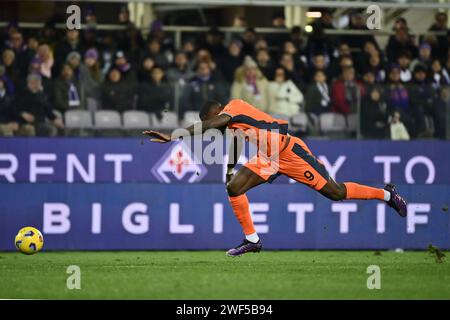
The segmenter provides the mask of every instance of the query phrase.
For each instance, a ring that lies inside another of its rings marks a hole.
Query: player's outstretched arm
[[[231,118],[229,115],[223,114],[210,119],[201,121],[201,127],[198,124],[190,126],[184,130],[180,131],[181,134],[177,134],[175,137],[168,134],[165,134],[157,131],[151,130],[147,130],[142,132],[143,134],[151,137],[150,141],[155,142],[162,143],[166,143],[178,138],[185,136],[190,136],[198,134],[201,134],[210,129],[217,129],[225,127],[227,125]],[[201,131],[197,129],[201,128]]]

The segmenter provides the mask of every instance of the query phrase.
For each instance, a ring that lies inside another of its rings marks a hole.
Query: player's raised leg
[[[253,187],[266,182],[263,178],[254,173],[249,169],[245,167],[241,167],[240,169],[227,185],[227,190],[230,203],[234,213],[242,228],[245,235],[245,238],[241,244],[234,248],[228,250],[227,255],[232,256],[238,256],[250,252],[258,252],[261,250],[262,246],[261,242],[255,230],[250,212],[248,199],[245,193]]]
[[[376,188],[359,184],[353,182],[337,183],[330,176],[322,162],[315,157],[304,142],[300,139],[296,137],[291,137],[289,146],[281,153],[280,160],[280,172],[301,183],[305,184],[318,191],[323,195],[331,200],[338,201],[356,199],[370,200],[372,199],[384,201],[390,206],[397,211],[400,216],[404,217],[407,213],[406,201],[400,196],[393,185],[386,185],[384,189]]]
[[[356,199],[369,200],[379,200],[384,201],[391,207],[397,211],[400,216],[405,217],[407,214],[407,207],[406,202],[398,193],[393,185],[387,184],[384,189],[376,188],[351,182],[339,183],[330,178],[327,183],[319,192],[328,198],[335,201]]]

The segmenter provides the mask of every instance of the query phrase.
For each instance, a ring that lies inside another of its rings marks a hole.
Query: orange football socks
[[[376,199],[384,201],[386,199],[385,196],[385,190],[383,189],[375,188],[350,182],[345,182],[344,184],[345,186],[347,191],[346,195],[346,199],[365,199],[367,200],[372,199]]]
[[[247,196],[244,194],[237,196],[229,197],[229,200],[235,215],[240,224],[241,225],[245,235],[251,235],[255,233],[255,229],[253,223],[249,208],[249,204]]]

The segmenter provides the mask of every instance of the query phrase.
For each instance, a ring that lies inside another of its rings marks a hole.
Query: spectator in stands
[[[51,50],[48,44],[40,44],[37,50],[37,55],[36,55],[40,62],[40,75],[45,78],[48,79],[52,79],[53,72],[54,68],[53,69],[55,62]]]
[[[355,78],[355,71],[353,67],[344,67],[342,73],[341,77],[333,82],[332,89],[332,111],[346,115],[357,112],[358,110],[361,98],[364,94],[364,87],[362,83]]]
[[[411,53],[410,55],[409,51],[405,51],[401,53],[398,56],[397,62],[400,68],[400,76],[401,82],[406,83],[411,81],[412,77],[412,73],[410,69],[411,57]]]
[[[287,78],[291,79],[297,87],[301,90],[303,90],[305,85],[302,76],[301,78],[301,73],[297,70],[294,59],[292,54],[288,53],[282,53],[279,65],[285,69]]]
[[[5,49],[2,53],[2,59],[1,64],[4,66],[5,70],[5,74],[11,81],[14,87],[14,89],[18,87],[19,83],[19,70],[15,60],[15,54],[13,50],[11,49]]]
[[[376,43],[375,36],[368,34],[366,35],[351,35],[342,37],[342,41],[348,44],[350,48],[359,48],[363,47],[365,42],[371,42]],[[355,10],[350,14],[350,18],[349,29],[354,30],[368,30],[367,28],[366,21],[364,17],[360,11]]]
[[[291,54],[294,60],[295,67],[298,71],[299,72],[301,77],[304,78],[306,77],[307,64],[307,60],[306,56],[300,54],[297,48],[292,41],[285,41],[283,45],[283,52]]]
[[[56,80],[54,84],[54,107],[58,110],[62,112],[72,109],[84,109],[84,105],[83,101],[82,92],[80,88],[80,84],[74,75],[74,72],[71,66],[66,63],[61,70],[61,74]]]
[[[141,53],[145,45],[145,42],[140,32],[132,22],[127,23],[122,35],[118,44],[119,49],[126,52],[127,56],[129,60],[132,64],[136,64],[140,61],[141,57]],[[148,42],[148,48],[154,59],[159,59],[160,43],[156,40],[157,44],[155,45]],[[153,50],[158,50],[158,52],[154,54]],[[162,63],[164,61],[157,61]],[[159,58],[155,58],[156,55]]]
[[[428,43],[422,43],[419,49],[419,53],[418,57],[411,62],[410,67],[411,70],[414,70],[416,65],[420,64],[426,67],[428,72],[431,65],[432,58],[431,51],[431,45]]]
[[[388,83],[386,95],[386,100],[388,107],[389,112],[399,111],[404,122],[409,130],[413,129],[414,125],[414,115],[410,107],[410,101],[408,89],[406,87],[401,81],[400,76],[400,69],[398,65],[394,64],[390,67],[388,78]]]
[[[379,55],[381,61],[384,62],[384,58],[381,52],[375,43],[376,42],[370,41],[366,41],[362,47],[362,51],[357,54],[355,58],[355,67],[356,65],[358,71],[361,72],[366,69],[369,63],[370,57],[373,55]]]
[[[97,24],[97,17],[95,12],[93,8],[89,6],[85,12],[85,16],[84,17],[86,25],[91,26],[96,26]]]
[[[382,64],[379,54],[372,54],[369,59],[368,69],[369,68],[374,73],[375,77],[375,81],[379,83],[384,82],[386,78],[386,73]]]
[[[132,66],[127,57],[123,51],[119,51],[115,53],[114,67],[117,69],[121,72],[121,81],[127,82],[127,86],[133,87],[137,85],[137,75],[135,70]]]
[[[32,56],[31,56],[23,37],[22,33],[16,30],[9,33],[9,40],[6,46],[14,51],[16,64],[19,69],[18,74],[25,75],[27,71],[27,67],[30,60]]]
[[[97,30],[95,25],[87,25],[84,29],[82,35],[82,42],[84,45],[86,49],[95,48],[99,48],[100,46],[98,34]]]
[[[101,84],[104,78],[100,68],[99,58],[98,51],[92,47],[91,49],[87,50],[84,56],[84,61],[80,68],[80,83],[82,86],[86,102],[90,99],[94,99],[92,100],[95,101],[95,106],[93,110],[100,109],[101,95]]]
[[[182,50],[181,50],[186,56],[189,62],[188,64],[190,69],[193,70],[195,70],[195,64],[197,63],[195,55],[196,55],[196,48],[195,41],[192,39],[188,39],[190,40],[185,41],[182,46]]]
[[[330,77],[332,81],[338,78],[342,75],[342,72],[345,68],[352,67],[354,66],[352,58],[349,56],[341,56],[339,59],[339,64],[337,65],[335,64],[332,69],[330,66]]]
[[[254,53],[255,44],[258,39],[258,36],[254,28],[247,28],[242,35],[241,38],[242,44],[243,42],[242,52],[243,56],[248,55],[252,56]]]
[[[195,73],[189,69],[187,57],[185,53],[180,51],[176,53],[173,66],[167,70],[167,78],[170,83],[179,85],[180,87],[184,87],[195,75]]]
[[[12,99],[8,93],[5,87],[3,80],[0,77],[0,136],[13,136],[15,131],[18,129],[18,124],[15,120],[13,114],[11,101]]]
[[[248,25],[247,21],[245,17],[241,15],[238,15],[234,18],[232,26],[238,28],[244,28],[248,26]]]
[[[228,98],[222,83],[217,80],[211,70],[209,62],[201,61],[198,64],[196,76],[190,81],[184,100],[179,110],[183,112],[188,110],[199,111],[205,102],[209,100],[215,100],[225,104]]]
[[[228,50],[225,54],[220,60],[219,67],[226,81],[230,84],[233,83],[235,70],[241,65],[243,60],[242,49],[242,45],[241,41],[237,40],[232,40],[228,46]]]
[[[65,38],[62,42],[57,42],[54,53],[54,71],[53,69],[54,74],[59,75],[63,64],[66,62],[66,59],[69,54],[74,51],[78,52],[80,54],[84,53],[84,47],[80,39],[80,35],[78,30],[74,29],[73,30],[67,29],[66,33]],[[41,58],[42,62],[44,60]],[[44,76],[48,76],[44,74]]]
[[[151,76],[152,69],[156,66],[154,59],[149,56],[144,58],[141,62],[140,69],[139,67],[138,74],[138,82],[144,82],[151,81],[152,77]]]
[[[401,113],[396,111],[393,115],[392,118],[390,125],[390,138],[395,141],[398,140],[410,140],[410,136],[407,129],[401,120]]]
[[[312,25],[313,29],[319,28],[324,29],[335,29],[333,25],[333,18],[332,11],[328,9],[323,9],[325,10],[321,10],[321,17],[318,19],[314,20],[313,24]]]
[[[152,38],[149,38],[147,42],[147,47],[143,55],[142,59],[147,58],[145,57],[150,57],[156,62],[154,63],[164,69],[168,67],[169,66],[169,62],[166,56],[161,50],[161,46],[160,42],[156,39]]]
[[[387,136],[388,122],[388,114],[387,105],[384,99],[383,94],[380,88],[373,86],[363,98],[361,106],[360,118],[361,128],[361,132],[364,138],[369,139],[383,139]]]
[[[274,81],[271,81],[268,86],[268,93],[269,101],[268,105],[267,112],[274,115],[282,115],[290,117],[296,114],[298,114],[304,102],[304,98],[302,93],[291,80],[286,78],[285,70],[280,67],[275,70]]]
[[[80,78],[80,73],[81,59],[81,55],[77,52],[74,51],[74,52],[69,53],[68,57],[67,55],[66,64],[67,64],[72,68],[74,75],[75,78],[78,79]]]
[[[306,98],[306,111],[313,113],[318,115],[324,112],[329,112],[331,103],[329,87],[327,83],[327,78],[326,73],[322,70],[319,69],[314,72],[313,82],[309,84],[307,91]]]
[[[112,35],[110,34],[105,34],[104,38],[103,36],[102,44],[100,52],[100,61],[102,61],[102,72],[103,76],[106,76],[108,72],[114,63],[114,58],[116,50],[116,43]]]
[[[45,77],[42,77],[41,72],[41,62],[39,58],[38,57],[34,57],[30,62],[29,66],[28,67],[28,74],[37,74],[41,76],[41,83],[43,91],[49,99],[53,94],[53,86],[52,79],[49,79]],[[26,89],[27,87],[27,77],[20,79],[20,83],[19,87],[17,91],[19,92]]]
[[[307,43],[306,38],[304,35],[300,26],[294,26],[291,31],[290,35],[290,39],[294,44],[301,55],[305,55],[306,53],[306,47]]]
[[[56,20],[52,19],[45,23],[43,27],[40,31],[38,37],[39,38],[41,42],[49,44],[50,47],[54,50],[59,39],[59,33],[55,25],[55,21]]]
[[[42,91],[41,76],[36,74],[30,74],[27,78],[27,87],[25,91],[17,95],[13,102],[15,117],[17,118],[20,125],[17,134],[26,136],[45,135],[53,136],[57,134],[56,128],[63,128],[62,120],[56,117],[47,97]],[[46,118],[50,120],[51,124],[46,123]]]
[[[224,82],[225,80],[223,75],[221,71],[218,67],[216,62],[213,58],[210,52],[206,49],[202,48],[197,51],[196,60],[197,66],[199,62],[203,62],[207,63],[209,66],[209,68],[214,77],[216,81]]]
[[[316,71],[323,71],[325,75],[329,76],[328,75],[329,72],[328,67],[328,61],[326,60],[326,56],[322,53],[319,52],[315,54],[314,55],[311,60],[310,68],[308,73],[310,77],[309,76],[309,80],[312,80],[314,76]]]
[[[128,8],[128,5],[122,5],[119,10],[118,15],[118,22],[123,25],[126,25],[131,22],[130,19],[130,12]]]
[[[338,37],[331,35],[324,34],[326,29],[334,29],[332,22],[333,17],[331,11],[327,10],[323,10],[321,18],[315,20],[312,24],[313,31],[308,38],[308,41],[306,50],[308,59],[317,52],[321,52],[325,54],[328,60],[332,57],[338,42]]]
[[[395,21],[392,29],[395,31],[399,29],[404,29],[408,30],[409,28],[407,21],[404,17],[397,17]]]
[[[433,113],[433,101],[435,97],[435,93],[428,81],[427,76],[427,68],[421,64],[417,64],[414,69],[413,76],[413,81],[409,88],[409,102],[412,115],[414,118],[414,125],[415,131],[410,131],[415,138],[417,132],[420,137],[428,138],[432,136],[434,132]]]
[[[267,36],[267,41],[270,45],[270,47],[277,48],[281,48],[285,42],[289,39],[289,35],[286,31],[286,33],[277,33],[271,34]],[[272,18],[272,28],[283,30],[287,31],[286,24],[285,16],[283,11],[276,11]]]
[[[255,43],[254,48],[254,52],[258,52],[256,51],[263,49],[269,50],[269,46],[267,42],[264,38],[261,37],[260,39],[259,37]],[[279,49],[281,49],[280,47]]]
[[[161,20],[157,15],[156,19],[151,23],[150,28],[150,32],[148,36],[149,37],[158,40],[161,46],[161,51],[166,53],[168,57],[169,62],[172,62],[172,55],[171,55],[173,51],[174,53],[175,48],[174,47],[173,38],[166,33],[163,27],[163,24]]]
[[[27,42],[27,50],[33,51],[32,52],[30,55],[30,58],[34,56],[39,46],[39,41],[37,37],[32,35],[28,37]],[[49,46],[51,47],[50,44]]]
[[[271,79],[273,79],[274,73],[274,69],[275,67],[271,59],[270,52],[266,49],[259,49],[256,54],[256,62],[258,67],[266,78],[270,80]]]
[[[368,91],[376,85],[376,78],[374,72],[370,69],[368,69],[363,72],[363,74],[362,79],[366,89],[366,91]]]
[[[389,38],[389,41],[386,50],[387,57],[389,61],[397,61],[400,53],[405,51],[409,51],[413,57],[417,56],[417,48],[415,45],[406,28],[400,28],[400,27],[395,30],[395,34]]]
[[[147,111],[155,113],[159,119],[162,119],[162,110],[168,110],[173,108],[173,103],[174,93],[170,85],[164,81],[164,72],[162,68],[157,66],[152,69],[152,79],[150,82],[146,82],[140,83],[139,87],[138,102],[138,109]]]
[[[224,36],[222,32],[216,28],[211,28],[205,35],[205,41],[206,47],[216,61],[222,61],[225,56],[227,52],[227,50],[223,44]]]
[[[448,28],[447,29],[448,18],[447,14],[444,12],[437,12],[435,15],[435,22],[431,25],[429,29],[430,31],[447,32]],[[437,56],[442,59],[446,56],[448,48],[448,44],[447,40],[446,35],[438,35],[437,38],[438,45],[438,49]]]
[[[256,63],[250,56],[246,56],[243,65],[236,70],[234,81],[231,88],[231,99],[242,99],[264,111],[268,111],[268,82],[262,73],[258,68]]]
[[[434,58],[432,61],[430,71],[430,75],[431,83],[433,87],[435,90],[439,90],[442,86],[449,86],[450,84],[450,76],[448,72],[442,66],[441,62],[438,58]]]
[[[447,86],[440,89],[439,95],[437,99],[435,99],[433,109],[435,125],[435,136],[440,139],[450,139],[450,87]]]
[[[110,69],[110,70],[105,81],[102,85],[102,109],[111,109],[120,112],[127,110],[132,109],[135,91],[135,87],[124,79],[121,72],[118,68],[114,67]]]

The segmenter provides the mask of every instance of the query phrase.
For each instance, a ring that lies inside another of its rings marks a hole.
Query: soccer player
[[[287,121],[274,118],[242,100],[234,99],[224,106],[214,100],[206,102],[200,112],[201,126],[201,133],[214,128],[224,132],[227,127],[235,132],[235,136],[242,136],[258,146],[258,151],[254,158],[241,167],[234,176],[233,171],[239,157],[239,140],[233,139],[232,149],[234,153],[228,163],[227,178],[227,191],[232,209],[244,232],[245,238],[241,244],[227,251],[228,256],[238,256],[251,252],[259,252],[262,248],[262,244],[255,230],[249,209],[249,203],[246,195],[247,191],[256,186],[267,182],[271,183],[278,175],[283,174],[316,190],[329,199],[336,201],[355,199],[369,200],[373,199],[384,201],[398,213],[401,217],[405,217],[407,213],[406,201],[398,194],[394,186],[390,184],[381,189],[350,182],[338,183],[331,178],[321,161],[314,156],[306,145],[300,138],[289,135]],[[149,130],[142,133],[151,137],[151,141],[163,143],[169,142],[176,138],[153,130]],[[197,134],[199,126],[192,125],[186,129],[185,136]]]

